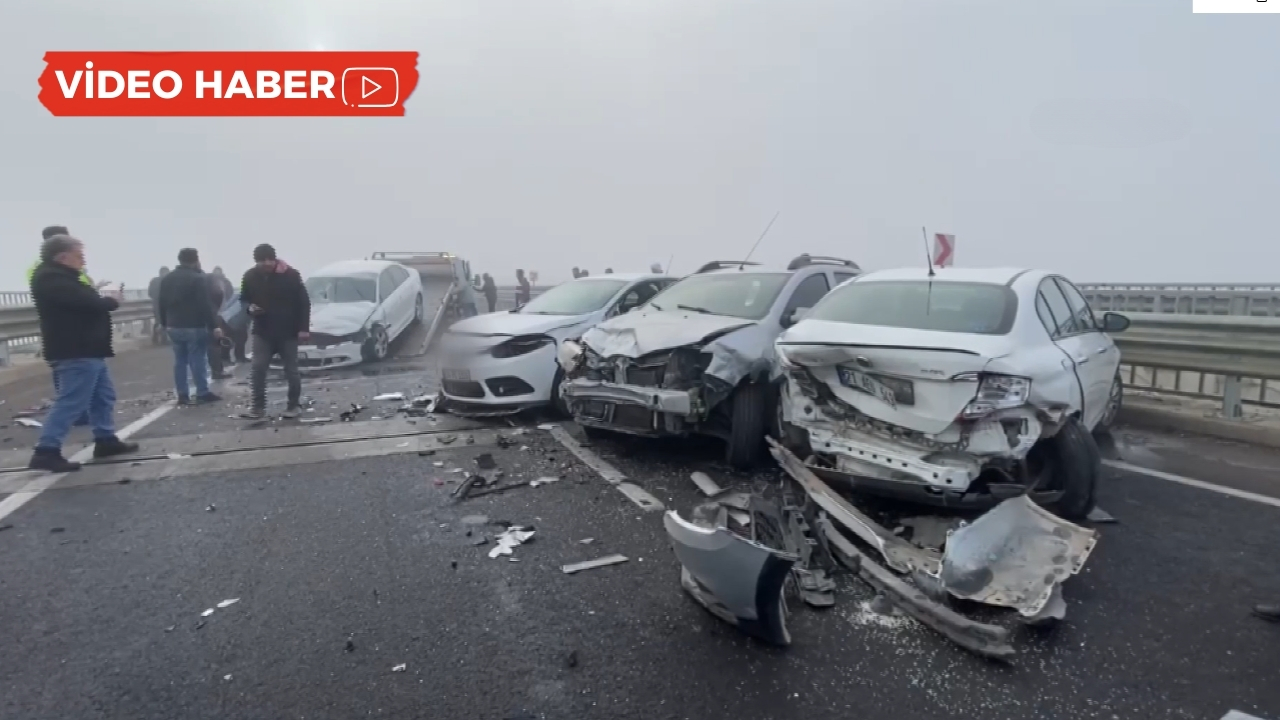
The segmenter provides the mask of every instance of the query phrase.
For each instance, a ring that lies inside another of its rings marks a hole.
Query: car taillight
[[[962,411],[961,417],[967,419],[981,418],[999,410],[1014,408],[1027,404],[1031,386],[1031,379],[1023,377],[997,374],[980,373],[975,375],[980,384],[974,398]],[[966,374],[952,378],[958,380],[974,379],[974,374]]]
[[[514,337],[494,347],[490,351],[491,356],[497,359],[511,358],[527,354],[547,345],[554,344],[554,339],[545,335],[531,335]]]

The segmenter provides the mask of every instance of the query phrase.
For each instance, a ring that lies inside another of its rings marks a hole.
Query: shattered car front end
[[[976,350],[941,347],[922,348],[808,343],[794,340],[780,341],[777,350],[785,380],[780,409],[781,420],[807,435],[810,469],[826,479],[840,481],[859,490],[949,507],[984,507],[1037,487],[1041,469],[1034,448],[1057,431],[1069,407],[1060,400],[1041,396],[1035,383],[1001,360],[1002,351],[994,345]],[[1054,500],[1052,491],[1044,490],[1036,499],[1045,503]]]
[[[735,318],[710,317],[658,311],[638,311],[592,328],[579,341],[562,343],[557,359],[566,377],[560,389],[567,408],[581,426],[652,437],[700,433],[723,435],[728,431],[727,418],[720,418],[716,411],[744,377],[768,370],[768,361],[763,359],[771,339],[756,331],[755,323]]]

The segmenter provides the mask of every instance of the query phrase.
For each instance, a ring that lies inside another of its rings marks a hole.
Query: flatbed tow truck
[[[456,255],[446,252],[400,252],[380,251],[372,254],[370,259],[397,262],[412,270],[416,270],[421,277],[426,333],[422,348],[428,348],[440,332],[455,320],[475,313],[474,298],[468,291],[472,282],[470,264]]]

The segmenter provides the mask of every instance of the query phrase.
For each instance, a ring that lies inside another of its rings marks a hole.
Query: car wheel
[[[366,341],[362,347],[362,353],[364,361],[373,362],[383,361],[388,356],[390,340],[385,328],[381,326],[376,326],[370,331],[370,336]]]
[[[1104,432],[1110,430],[1117,418],[1121,410],[1123,402],[1123,381],[1118,369],[1109,394],[1106,408],[1095,428],[1095,432]]]
[[[415,306],[414,321],[420,323],[424,320],[425,313],[423,296],[419,293],[416,299]]]
[[[560,391],[561,385],[564,380],[564,374],[562,368],[557,367],[557,369],[551,390],[550,407],[554,415],[559,418],[570,418],[571,414],[566,402],[561,396]]]
[[[1102,471],[1101,453],[1094,438],[1074,417],[1066,421],[1055,436],[1046,441],[1044,462],[1048,480],[1047,489],[1062,491],[1062,496],[1048,508],[1064,519],[1075,521],[1083,520],[1094,507],[1097,483]]]
[[[768,385],[749,382],[738,387],[732,395],[730,413],[731,423],[729,436],[726,447],[726,460],[733,468],[741,470],[752,469],[759,460],[766,430],[768,426]]]

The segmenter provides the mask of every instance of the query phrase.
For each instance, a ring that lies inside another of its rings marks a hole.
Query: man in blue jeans
[[[62,445],[75,420],[87,410],[95,441],[94,458],[104,458],[137,451],[138,444],[121,441],[115,433],[114,420],[116,395],[105,359],[113,356],[113,327],[111,313],[119,304],[116,299],[99,295],[96,289],[79,281],[85,263],[83,243],[68,235],[56,234],[45,240],[41,248],[41,261],[32,276],[31,289],[40,324],[45,359],[51,364],[56,379],[57,397],[46,419],[28,468],[60,473],[78,470],[81,464],[66,460],[62,454]]]
[[[187,380],[188,370],[194,380],[197,402],[213,402],[221,399],[209,390],[208,350],[211,334],[216,340],[222,337],[217,322],[217,314],[210,296],[208,276],[201,270],[197,251],[192,248],[183,248],[178,255],[179,266],[166,275],[160,284],[159,301],[159,320],[167,332],[174,354],[174,379],[179,404],[192,404]]]

